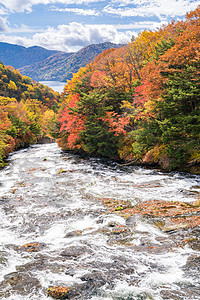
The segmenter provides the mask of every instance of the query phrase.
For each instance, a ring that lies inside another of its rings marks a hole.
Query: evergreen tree
[[[108,126],[108,122],[106,119],[106,113],[112,109],[112,106],[106,106],[106,99],[105,95],[102,95],[96,91],[87,94],[85,94],[80,98],[80,102],[78,102],[78,106],[75,110],[81,115],[85,117],[85,129],[80,132],[80,138],[83,143],[83,149],[87,152],[91,154],[101,155],[107,157],[114,157],[117,153],[118,136],[117,138],[114,134],[114,132],[110,131]]]

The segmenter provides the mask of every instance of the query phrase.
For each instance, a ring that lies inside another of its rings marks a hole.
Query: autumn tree
[[[42,128],[43,117],[46,111],[47,110],[52,108],[56,111],[58,106],[60,95],[49,88],[32,81],[30,78],[22,76],[18,71],[11,67],[7,67],[0,63],[0,165],[4,165],[3,159],[12,151],[21,147],[24,147],[36,142],[39,136],[48,134],[49,127],[45,127],[46,133]]]

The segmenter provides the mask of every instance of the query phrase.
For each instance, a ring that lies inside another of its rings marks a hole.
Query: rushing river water
[[[109,300],[114,299],[152,299],[156,300],[165,299],[200,299],[200,280],[199,276],[200,264],[200,247],[177,246],[177,238],[172,234],[166,233],[140,217],[125,219],[115,214],[109,213],[107,208],[103,206],[99,198],[110,198],[128,200],[135,204],[142,201],[151,199],[164,200],[177,200],[191,202],[195,200],[200,189],[200,176],[177,173],[166,174],[155,170],[149,170],[137,167],[127,167],[93,158],[81,158],[74,155],[63,153],[56,144],[34,145],[28,149],[18,151],[12,154],[9,159],[9,165],[0,172],[0,299],[25,300],[41,300],[48,299],[46,292],[49,286],[66,286],[79,291],[75,299]],[[121,234],[116,234],[115,228],[122,225],[127,229]],[[59,172],[62,168],[66,172]]]

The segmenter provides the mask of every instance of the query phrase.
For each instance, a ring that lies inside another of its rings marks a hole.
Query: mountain
[[[74,53],[58,53],[49,57],[44,60],[28,66],[23,67],[19,69],[21,74],[30,77],[35,80],[39,81],[44,80],[56,80],[61,81],[63,76],[66,71],[66,64],[70,59],[71,56],[74,56]]]
[[[116,44],[109,42],[104,42],[106,43],[94,44],[90,45],[83,48],[77,52],[72,56],[70,58],[67,62],[65,72],[62,78],[61,77],[61,81],[66,81],[66,79],[71,79],[73,75],[73,73],[77,73],[80,68],[85,66],[96,58],[96,56],[103,52],[105,50],[113,48],[120,48],[125,45],[123,44]]]
[[[22,46],[1,42],[0,43],[0,59],[3,63],[4,65],[8,65],[12,66],[17,69],[28,65],[34,64],[45,59],[50,56],[54,55],[62,52],[58,51],[48,50],[44,48],[37,46],[29,47],[27,48]]]
[[[20,72],[24,75],[31,77],[31,78],[39,81],[44,80],[52,80],[65,81],[72,78],[73,74],[77,72],[79,68],[85,66],[92,61],[93,61],[96,56],[101,53],[106,49],[117,48],[124,46],[123,44],[116,44],[108,42],[104,42],[106,43],[94,44],[90,45],[83,48],[77,52],[73,53],[58,53],[51,55],[53,56],[48,57],[42,61],[20,68]]]

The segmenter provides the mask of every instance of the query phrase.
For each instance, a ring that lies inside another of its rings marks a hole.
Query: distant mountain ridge
[[[94,44],[85,47],[74,53],[58,53],[53,55],[49,57],[44,60],[26,67],[20,68],[21,73],[39,81],[42,80],[52,80],[65,81],[72,78],[73,74],[77,72],[79,68],[85,66],[92,61],[93,61],[96,56],[104,51],[104,50],[112,48],[118,48],[124,45],[107,42],[106,43]]]
[[[28,47],[28,48],[21,46],[18,45],[1,42],[0,43],[0,59],[4,64],[5,65],[10,65],[17,69],[18,69],[25,66],[36,63],[43,60],[52,55],[59,53],[61,53],[61,51],[48,50],[44,48],[37,46]]]
[[[50,80],[65,81],[72,78],[73,74],[77,72],[81,66],[82,68],[95,59],[96,56],[101,53],[105,50],[113,48],[119,48],[125,45],[121,44],[116,44],[109,42],[104,43],[96,44],[89,45],[81,49],[77,52],[68,53],[59,51],[53,51],[37,46],[26,48],[22,46],[14,45],[6,43],[0,43],[0,60],[6,65],[10,65],[16,68],[18,68],[21,74],[30,77],[35,80],[39,81],[46,80]]]

